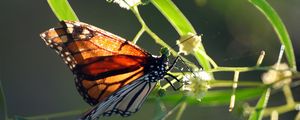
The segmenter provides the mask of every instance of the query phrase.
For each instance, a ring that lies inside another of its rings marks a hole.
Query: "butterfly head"
[[[160,51],[161,55],[162,61],[166,63],[168,62],[168,56],[170,56],[170,52],[168,48],[164,47],[163,48],[162,47]]]
[[[170,56],[170,52],[168,48],[164,47],[162,49],[161,47],[160,53],[163,54],[161,55],[166,57]]]

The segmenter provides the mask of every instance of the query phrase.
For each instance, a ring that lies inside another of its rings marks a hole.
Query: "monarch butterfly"
[[[165,49],[161,56],[154,56],[126,40],[113,34],[88,24],[76,21],[62,21],[61,23],[62,27],[56,28],[52,28],[40,34],[41,37],[47,45],[54,49],[62,58],[69,67],[75,76],[75,83],[78,91],[87,103],[94,106],[96,106],[79,119],[90,120],[98,119],[99,116],[109,116],[114,113],[119,114],[122,116],[129,116],[133,113],[137,112],[145,100],[146,98],[156,85],[157,81],[168,75],[174,78],[178,81],[175,77],[167,73],[173,66],[177,60],[177,58],[168,68],[168,51]]]

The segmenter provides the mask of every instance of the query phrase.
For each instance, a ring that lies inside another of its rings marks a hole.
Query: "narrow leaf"
[[[210,105],[214,106],[219,105],[224,105],[229,104],[231,95],[232,94],[232,90],[216,90],[214,91],[208,91],[205,96],[201,101],[198,101],[196,98],[189,96],[186,98],[186,102],[189,104],[200,105]],[[264,91],[267,88],[263,87],[259,87],[257,88],[250,88],[238,89],[236,92],[236,101],[243,101],[256,98],[260,96]],[[180,94],[176,93],[172,94],[170,93],[160,99],[165,103],[172,104],[176,104],[175,101],[177,101],[181,99],[184,94]],[[150,95],[149,99],[150,101],[152,100],[153,102],[154,97],[151,97]]]
[[[286,50],[286,56],[289,64],[295,71],[296,69],[296,64],[295,57],[291,40],[290,41],[290,37],[284,24],[281,19],[277,13],[272,7],[266,0],[249,0],[254,6],[262,12],[269,21],[276,32],[276,33],[280,40],[281,44],[282,44],[285,46]]]
[[[152,4],[164,15],[177,31],[181,37],[182,36],[187,35],[189,32],[192,33],[196,34],[196,32],[191,24],[187,19],[182,13],[171,0],[151,0]]]
[[[49,5],[51,8],[53,12],[59,20],[60,21],[64,20],[68,20],[79,21],[79,20],[67,0],[47,0]]]
[[[265,90],[258,102],[255,108],[255,109],[251,114],[248,120],[261,120],[263,116],[264,110],[266,108],[270,94],[270,88],[269,88]]]

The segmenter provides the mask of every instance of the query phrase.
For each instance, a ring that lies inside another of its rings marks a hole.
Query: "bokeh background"
[[[73,76],[67,67],[54,51],[47,47],[38,34],[52,27],[58,26],[58,21],[47,4],[46,0],[7,0],[0,3],[0,8],[2,12],[0,19],[1,28],[0,31],[1,38],[0,47],[0,79],[2,83],[6,98],[9,116],[12,117],[16,115],[23,116],[33,116],[75,110],[86,110],[89,106],[85,103],[77,92],[74,85]],[[269,23],[263,15],[252,5],[246,0],[173,0],[178,7],[190,21],[199,34],[203,34],[203,43],[208,54],[221,66],[254,66],[261,50],[266,50],[266,58],[262,65],[272,65],[277,59],[280,47],[279,41],[274,31]],[[140,25],[132,12],[121,8],[116,4],[111,4],[103,0],[68,0],[81,21],[91,24],[116,34],[131,41],[140,28]],[[299,63],[300,51],[300,26],[299,22],[300,16],[300,0],[267,0],[276,9],[286,26],[294,45],[297,60]],[[140,11],[146,22],[155,33],[156,33],[171,46],[175,45],[175,40],[179,37],[174,29],[153,5],[150,4],[145,6],[140,6]],[[220,119],[225,120],[236,120],[243,119],[234,112],[232,113],[228,112],[228,106],[221,106],[215,107],[194,105],[187,108],[182,117],[183,120],[216,120]],[[154,114],[154,103],[146,103],[139,112],[127,118],[122,118],[118,116],[111,117],[115,119],[138,120],[138,119],[151,120]],[[158,45],[145,33],[137,44],[146,50],[153,54],[159,54],[159,49],[162,47]],[[279,105],[285,102],[280,92],[270,97],[271,105]],[[259,80],[260,75],[256,73],[250,73],[248,74],[242,74],[241,77],[250,80]],[[281,119],[293,119],[297,112],[293,111],[286,114],[281,115]],[[232,74],[225,73],[223,74],[218,74],[218,78],[232,79]],[[70,116],[56,119],[59,120],[74,119],[79,116]],[[299,94],[300,88],[293,88],[294,92]],[[299,95],[294,98],[300,101]],[[196,61],[192,56],[191,61]],[[175,117],[171,116],[170,120]]]

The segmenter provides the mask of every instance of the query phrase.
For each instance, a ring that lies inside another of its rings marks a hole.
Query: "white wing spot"
[[[70,55],[70,52],[66,52],[63,54],[67,55]]]
[[[73,33],[74,29],[72,28],[67,28],[67,32],[69,33]]]
[[[70,62],[72,60],[70,59],[72,58],[68,57],[65,59]]]
[[[60,51],[62,51],[62,47],[60,46],[59,46],[56,48]]]
[[[44,33],[40,35],[42,36],[41,37],[45,38],[46,36],[46,34]]]
[[[83,29],[82,33],[85,34],[89,34],[90,33],[87,29]]]
[[[79,39],[83,39],[88,38],[84,35],[79,35],[79,37],[78,35]]]
[[[76,26],[80,26],[80,23],[77,22],[73,24]]]
[[[68,40],[66,35],[64,35],[60,37],[63,43],[67,42]]]
[[[66,23],[66,26],[71,28],[74,27],[72,24]]]

